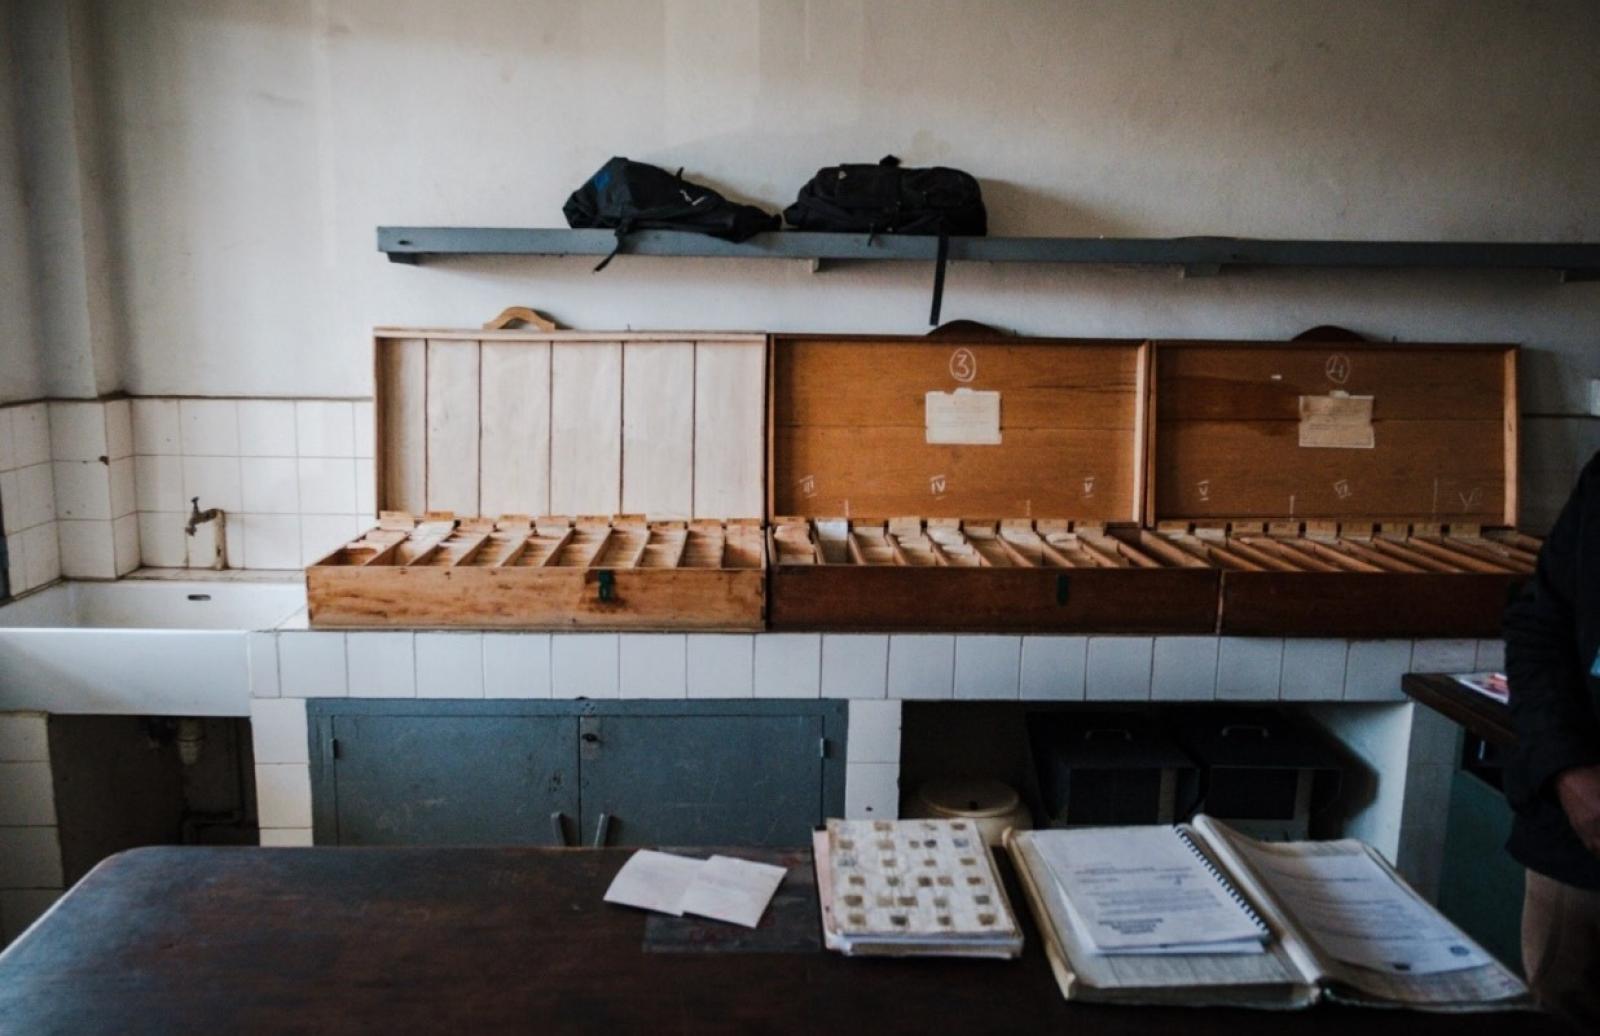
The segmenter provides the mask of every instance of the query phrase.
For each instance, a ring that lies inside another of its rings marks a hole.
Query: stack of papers
[[[1176,827],[1154,827],[1104,828],[1043,832],[1038,837],[1039,851],[1060,890],[1078,941],[1093,952],[1104,955],[1264,953],[1269,930],[1231,884]]]
[[[846,955],[1016,957],[1022,950],[1022,936],[987,847],[973,823],[955,820],[854,821],[829,820],[826,830],[814,833],[815,859],[825,945]]]
[[[679,916],[690,914],[754,928],[758,925],[768,905],[788,871],[782,867],[716,855],[704,860],[650,850],[639,850],[623,865],[606,892],[604,901]]]
[[[1505,674],[1497,672],[1482,672],[1478,673],[1455,675],[1454,679],[1463,686],[1475,692],[1502,704],[1509,703],[1509,687]]]

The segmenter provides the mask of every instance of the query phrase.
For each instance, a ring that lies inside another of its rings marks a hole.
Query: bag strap
[[[938,325],[941,311],[948,251],[949,238],[941,219],[936,256],[936,264],[929,324],[936,327]]]
[[[615,230],[615,243],[613,249],[594,267],[592,272],[600,272],[619,254],[623,247],[625,236],[632,230],[633,220],[631,217],[620,221]]]

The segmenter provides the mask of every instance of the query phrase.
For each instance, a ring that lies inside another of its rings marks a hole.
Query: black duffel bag
[[[987,232],[987,217],[978,180],[964,171],[945,167],[903,168],[892,154],[876,164],[849,164],[824,168],[802,187],[795,202],[783,214],[788,224],[798,230],[935,236],[939,237],[930,324],[938,325],[950,236],[984,236]]]
[[[780,218],[753,206],[730,202],[716,191],[684,179],[681,168],[675,175],[662,168],[614,156],[568,199],[563,208],[569,227],[614,229],[617,241],[614,249],[594,268],[601,271],[622,248],[626,235],[634,230],[659,229],[688,231],[740,242],[759,232],[779,229]]]

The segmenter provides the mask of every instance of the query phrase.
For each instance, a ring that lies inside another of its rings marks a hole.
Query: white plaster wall
[[[17,116],[18,103],[12,56],[11,11],[0,4],[0,90],[0,403],[30,400],[43,394],[44,382],[34,335],[32,279],[27,240],[27,214],[23,183],[20,129]]]
[[[516,301],[540,305],[575,327],[823,328],[921,330],[931,271],[919,265],[841,268],[813,276],[803,265],[622,260],[595,276],[585,260],[466,259],[417,268],[391,265],[373,248],[376,224],[560,225],[564,196],[614,152],[664,164],[778,208],[819,164],[897,153],[908,162],[958,164],[983,177],[995,233],[1557,240],[1600,240],[1599,23],[1588,0],[1349,0],[1130,0],[1118,3],[652,0],[438,3],[431,0],[304,0],[298,3],[124,1],[95,7],[78,35],[103,130],[86,166],[106,171],[105,223],[119,292],[122,387],[135,394],[367,395],[369,327],[381,323],[467,326]],[[1588,378],[1600,374],[1600,285],[1559,285],[1545,274],[1274,271],[1184,281],[1170,271],[957,266],[945,312],[1047,333],[1273,337],[1332,321],[1381,337],[1524,341],[1528,453],[1524,497],[1530,526],[1542,525],[1600,432],[1584,413]]]

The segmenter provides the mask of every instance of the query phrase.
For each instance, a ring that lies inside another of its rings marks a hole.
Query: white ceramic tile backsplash
[[[62,574],[68,578],[85,579],[114,579],[118,575],[112,525],[109,520],[63,520],[58,523],[57,528]]]
[[[1414,641],[1410,671],[1429,673],[1460,673],[1474,671],[1476,664],[1478,641],[1471,639],[1430,639]]]
[[[953,697],[955,640],[953,635],[931,634],[894,634],[889,638],[888,697],[906,699],[947,699]]]
[[[254,515],[297,515],[300,511],[299,462],[291,457],[263,457],[247,456],[240,459],[241,509],[244,513]]]
[[[183,481],[185,506],[181,510],[186,512],[196,497],[202,510],[214,507],[220,508],[232,515],[242,511],[241,466],[238,456],[185,456],[182,460]]]
[[[50,583],[61,576],[59,535],[54,468],[51,459],[50,407],[43,402],[0,407],[0,525],[7,538],[7,585],[12,594],[19,594]],[[81,425],[84,417],[75,410],[65,408],[63,420]],[[74,448],[80,447],[81,429],[76,429]],[[104,531],[109,540],[109,523]]]
[[[113,517],[111,506],[110,474],[108,465],[95,461],[56,461],[53,465],[53,478],[56,506],[56,517],[60,519],[97,519],[108,520]]]
[[[290,400],[247,400],[238,402],[239,437],[240,455],[244,457],[272,457],[285,458],[297,456],[295,403]]]
[[[958,638],[955,650],[954,677],[954,697],[958,699],[1012,700],[1018,697],[1020,673],[1021,636],[971,635]]]
[[[115,460],[131,458],[135,452],[133,443],[130,400],[118,399],[105,403],[106,452],[110,459]]]
[[[16,472],[17,480],[17,516],[15,528],[19,530],[28,529],[55,521],[57,517],[55,497],[53,466],[46,462],[18,468]]]
[[[251,399],[181,400],[133,399],[130,408],[135,459],[135,487],[141,539],[148,541],[146,565],[210,565],[209,543],[179,552],[170,528],[184,529],[191,497],[201,495],[201,507],[219,506],[228,512],[229,567],[291,570],[313,562],[371,526],[375,513],[375,474],[371,456],[371,401],[360,401],[368,431],[357,439],[355,402],[335,400]],[[356,459],[359,447],[367,459]]]
[[[310,828],[312,821],[309,767],[301,764],[256,764],[256,774],[258,814],[260,825],[264,828]]]
[[[300,519],[294,515],[244,513],[234,520],[239,524],[242,547],[242,558],[237,559],[239,567],[286,570],[301,567],[301,546]]]
[[[257,764],[309,763],[307,710],[304,701],[298,699],[260,698],[250,701],[250,714],[254,759]]]
[[[135,501],[138,512],[182,512],[186,503],[183,493],[183,471],[182,458],[176,455],[148,456],[139,455],[134,458]]]
[[[749,698],[753,696],[754,634],[688,634],[686,647],[687,657],[687,696],[691,698]]]
[[[1278,699],[1283,660],[1283,640],[1272,638],[1222,637],[1219,641],[1216,693],[1217,700],[1265,701]]]
[[[1285,640],[1280,688],[1280,696],[1283,700],[1316,701],[1339,700],[1343,695],[1343,690],[1348,643],[1341,639],[1292,638]]]
[[[350,697],[389,698],[410,698],[416,696],[416,672],[418,663],[414,655],[414,634],[408,631],[390,632],[355,631],[346,634],[346,654],[348,674],[348,692]]]
[[[619,638],[620,668],[620,696],[624,698],[686,698],[686,634],[641,634],[621,634]]]
[[[12,436],[15,466],[20,469],[48,462],[51,458],[51,450],[47,408],[45,403],[28,403],[9,408],[12,416]]]
[[[814,633],[761,634],[755,641],[754,670],[754,692],[756,697],[815,698],[820,696],[821,635]]]
[[[184,567],[187,563],[187,545],[183,525],[176,514],[142,512],[137,515],[141,563],[146,565],[160,567]]]
[[[1412,652],[1412,642],[1404,640],[1385,640],[1381,641],[1352,641],[1349,645],[1346,668],[1344,699],[1354,701],[1402,701],[1401,679],[1409,669]]]
[[[180,455],[180,444],[178,402],[170,399],[148,398],[137,398],[130,401],[134,451],[135,455]]]
[[[853,700],[849,703],[846,759],[848,763],[900,763],[902,702],[898,700]]]
[[[248,672],[252,697],[280,697],[278,650],[278,636],[272,633],[252,632],[247,635]]]
[[[345,697],[348,692],[346,669],[346,634],[337,632],[287,632],[278,636],[278,668],[281,693],[284,697],[308,698],[315,697]]]
[[[49,762],[47,716],[42,713],[15,712],[0,714],[0,762]]]
[[[1183,637],[1155,637],[1153,649],[1150,699],[1157,701],[1186,701],[1211,700],[1217,693],[1218,638],[1209,636]]]
[[[15,442],[13,427],[12,408],[0,407],[0,472],[6,472],[14,470],[17,466]]]
[[[474,632],[418,632],[415,636],[417,698],[483,698],[483,673],[482,634]]]
[[[551,693],[554,698],[617,698],[619,694],[619,638],[617,634],[562,634],[551,634]]]
[[[1153,637],[1092,637],[1088,640],[1085,686],[1085,700],[1141,700],[1150,698],[1153,654]]]
[[[551,635],[544,633],[484,633],[483,639],[484,693],[488,698],[551,698]]]
[[[888,636],[880,634],[824,634],[822,640],[821,697],[828,698],[867,699],[885,697],[887,684]]]
[[[1088,639],[1081,636],[1041,636],[1023,637],[1020,667],[1020,698],[1024,700],[1081,700],[1084,696],[1084,685]]]
[[[9,825],[49,826],[57,823],[50,765],[47,761],[24,762],[0,762],[0,788],[5,788],[5,793],[0,795],[0,826]],[[5,883],[0,875],[0,886]]]
[[[239,430],[237,401],[232,399],[216,400],[183,399],[178,404],[180,453],[186,457],[206,456],[227,457],[239,457]]]
[[[298,452],[301,457],[340,457],[347,458],[355,456],[354,419],[354,404],[346,401],[301,400],[295,403],[297,427]]]
[[[96,461],[108,455],[105,412],[103,404],[96,401],[49,402],[48,412],[51,458],[56,461]]]
[[[845,817],[849,819],[894,819],[898,818],[899,792],[899,763],[846,763]]]

